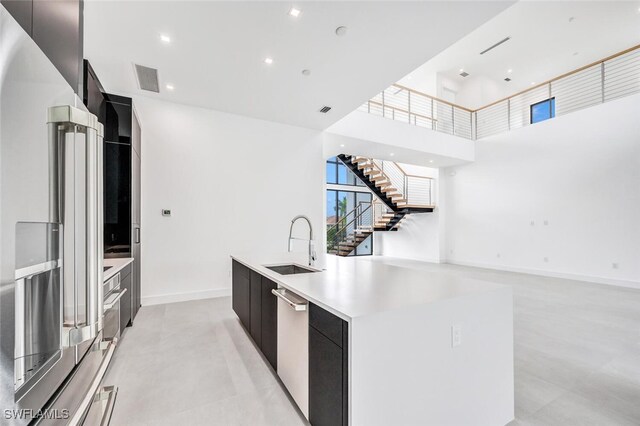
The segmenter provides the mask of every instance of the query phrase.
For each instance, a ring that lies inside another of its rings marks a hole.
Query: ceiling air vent
[[[331,107],[327,106],[323,106],[319,111],[319,112],[324,113],[328,113],[331,109]]]
[[[140,89],[157,93],[159,93],[158,73],[157,69],[152,68],[144,66],[138,64],[134,64],[137,78]]]
[[[491,46],[479,53],[482,55],[488,52],[506,42],[511,39],[509,38],[511,37],[507,37],[505,38]]]
[[[460,76],[465,77],[466,77],[470,74],[464,71],[460,73]]]
[[[505,80],[503,81],[510,82],[511,80],[511,78],[507,77],[503,79]]]

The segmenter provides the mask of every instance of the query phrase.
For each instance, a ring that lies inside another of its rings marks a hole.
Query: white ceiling
[[[198,106],[322,130],[355,109],[363,102],[423,63],[509,6],[513,2],[305,2],[295,3],[302,13],[296,20],[288,15],[292,2],[146,1],[106,1],[86,0],[85,5],[85,53],[108,92],[132,95],[145,95],[164,100]],[[134,75],[133,63],[159,68],[161,94],[140,91]],[[348,26],[348,34],[343,37],[335,36],[337,26]],[[330,113],[322,114],[317,111],[325,104],[334,107]],[[171,44],[162,44],[160,34],[170,35]],[[265,57],[272,57],[274,62],[271,66],[264,64]],[[309,77],[300,74],[303,69],[312,70]],[[172,84],[176,89],[168,91],[165,84]]]
[[[640,43],[640,1],[625,2],[617,1],[520,1],[468,35],[402,79],[400,83],[422,91],[432,91],[434,86],[434,73],[440,73],[464,86],[466,80],[458,74],[462,68],[473,77],[481,76],[492,80],[505,95],[512,94],[531,86],[532,82],[542,82]],[[484,55],[478,54],[483,50],[508,36],[512,39]],[[463,105],[474,109],[482,105]],[[506,76],[512,78],[511,82],[503,81]],[[468,81],[483,81],[467,77]],[[486,103],[498,99],[484,99]],[[513,69],[509,75],[507,69]]]

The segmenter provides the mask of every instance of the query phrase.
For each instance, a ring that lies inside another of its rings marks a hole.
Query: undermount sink
[[[319,272],[319,271],[302,267],[298,265],[292,264],[285,264],[287,265],[265,266],[265,267],[279,274],[284,275],[299,274]]]

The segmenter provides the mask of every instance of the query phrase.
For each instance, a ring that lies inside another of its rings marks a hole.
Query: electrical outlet
[[[171,216],[171,210],[169,209],[162,209],[162,216]]]
[[[531,220],[530,223],[531,226],[535,226],[535,221]]]
[[[457,325],[453,325],[451,328],[451,344],[452,348],[461,345],[461,326]]]

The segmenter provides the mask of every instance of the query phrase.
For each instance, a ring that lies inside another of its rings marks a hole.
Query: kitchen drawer
[[[313,327],[323,334],[341,348],[343,347],[343,320],[327,311],[309,302],[309,325]]]
[[[123,279],[130,275],[130,274],[132,270],[132,265],[131,263],[121,269],[120,273],[121,277],[121,279]]]

